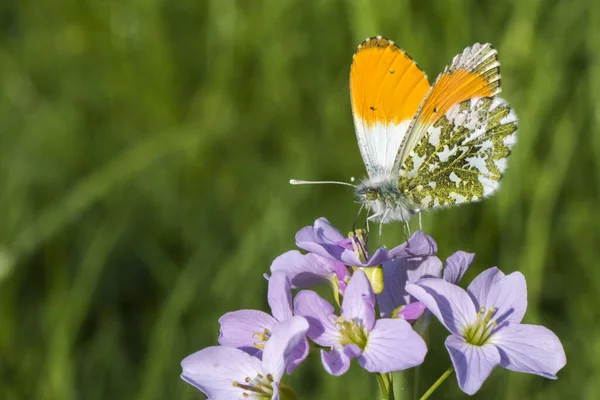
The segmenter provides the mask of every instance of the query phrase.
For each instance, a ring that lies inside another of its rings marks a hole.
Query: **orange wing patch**
[[[451,107],[462,102],[473,98],[484,97],[490,97],[494,95],[494,89],[485,78],[480,75],[463,70],[459,70],[450,74],[442,74],[433,89],[423,106],[418,122],[422,124],[430,125],[434,123],[447,113]]]
[[[489,46],[475,45],[471,53],[458,55],[449,66],[439,76],[421,108],[417,123],[424,125],[431,125],[441,118],[451,107],[464,101],[474,98],[494,96],[500,92],[500,71],[496,52]]]
[[[470,99],[495,96],[500,93],[500,70],[497,53],[490,44],[476,44],[465,49],[461,54],[457,55],[438,77],[430,91],[426,95],[415,116],[401,145],[393,167],[393,172],[399,172],[410,152],[433,125],[445,115],[452,107]]]
[[[362,120],[366,126],[372,126],[378,123],[387,124],[398,124],[403,121],[412,119],[425,95],[430,90],[430,85],[425,74],[412,59],[391,41],[380,37],[366,39],[359,47],[353,58],[350,74],[350,85],[352,106],[354,115]]]

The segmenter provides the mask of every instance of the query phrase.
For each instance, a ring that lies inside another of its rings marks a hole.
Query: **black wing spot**
[[[395,70],[390,70],[389,72],[390,74],[394,74],[395,72]]]
[[[376,109],[376,107],[372,106],[370,106],[370,109],[373,111],[377,110]]]
[[[433,109],[434,114],[435,113],[437,113],[437,109],[435,106]]]

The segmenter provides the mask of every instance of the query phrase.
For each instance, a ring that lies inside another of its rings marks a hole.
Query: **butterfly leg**
[[[359,209],[357,214],[353,223],[352,230],[354,233],[356,230],[356,225],[359,217],[365,205],[363,204],[362,204]],[[367,230],[368,232],[368,229]]]
[[[408,222],[405,222],[404,227],[405,239],[408,240],[410,238],[411,234],[410,227]]]
[[[367,233],[370,232],[369,225],[369,221],[372,219],[376,218],[378,215],[379,214],[374,214],[372,215],[368,217],[367,216],[366,223],[366,227]]]
[[[378,247],[382,247],[382,236],[383,222],[386,218],[389,209],[386,209],[383,214],[381,220],[380,218],[379,231],[379,236]]]

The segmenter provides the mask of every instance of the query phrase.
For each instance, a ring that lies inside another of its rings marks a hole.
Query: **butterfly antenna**
[[[302,180],[290,179],[289,183],[293,185],[315,184],[336,184],[348,186],[356,188],[356,185],[349,183],[345,182],[333,181],[308,181]]]

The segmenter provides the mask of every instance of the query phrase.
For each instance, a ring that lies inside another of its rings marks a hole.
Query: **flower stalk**
[[[451,365],[438,379],[424,394],[420,399],[421,400],[425,400],[430,398],[430,397],[452,373],[454,369]]]
[[[394,400],[393,377],[391,373],[377,373],[376,376],[382,395],[382,400]]]

